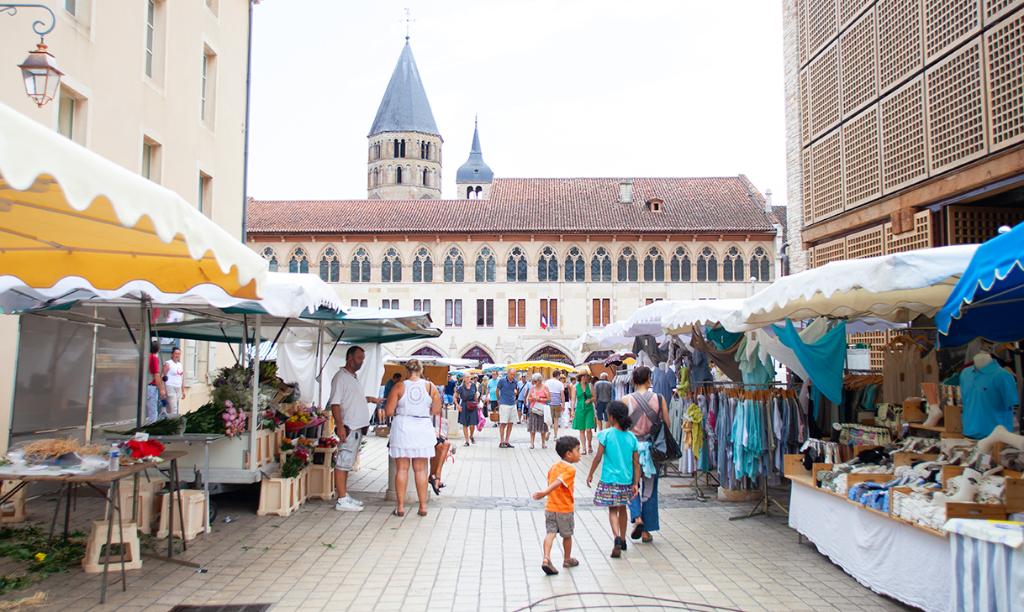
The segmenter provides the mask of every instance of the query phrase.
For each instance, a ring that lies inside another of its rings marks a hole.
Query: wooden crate
[[[257,513],[259,516],[274,515],[286,517],[298,509],[302,502],[300,495],[300,482],[302,478],[302,474],[294,478],[284,478],[276,476],[265,479],[261,482],[260,501]]]
[[[276,439],[277,434],[275,430],[263,429],[259,429],[256,434],[255,447],[255,463],[257,467],[262,467],[274,463],[277,450],[279,446],[275,447]]]
[[[940,481],[944,488],[947,482],[952,478],[959,476],[964,472],[965,468],[964,466],[948,465],[944,465],[940,477]]]
[[[894,478],[894,474],[862,473],[851,473],[847,475],[847,487],[848,489],[857,484],[868,482],[886,483]]]
[[[333,465],[336,448],[317,448],[314,452],[314,457],[317,462],[322,456],[322,463],[314,463],[307,468],[308,476],[308,498],[313,498],[328,501],[334,498],[334,472]]]
[[[1007,509],[1005,505],[999,504],[987,504],[971,502],[946,502],[946,520],[957,518],[991,520],[1007,520]]]
[[[1018,478],[1006,478],[1005,483],[1005,491],[1004,495],[1006,508],[1008,513],[1024,512],[1024,479]]]
[[[903,452],[893,453],[893,465],[897,467],[905,465],[911,465],[916,462],[923,461],[934,461],[939,457],[939,453],[923,453]]]
[[[798,476],[801,477],[807,477],[811,475],[811,471],[806,469],[803,465],[803,454],[786,454],[784,457],[784,475],[788,477]]]
[[[26,502],[26,487],[25,486],[0,507],[0,524],[17,523],[23,522],[27,519]],[[5,495],[20,483],[20,481],[14,480],[2,481],[0,488],[0,494]]]
[[[943,421],[944,431],[947,433],[962,433],[962,406],[958,405],[949,405],[944,408]]]
[[[919,398],[908,398],[903,401],[903,421],[907,423],[922,423],[927,419],[927,415],[923,399]]]

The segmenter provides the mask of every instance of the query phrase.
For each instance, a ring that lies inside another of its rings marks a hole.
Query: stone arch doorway
[[[481,364],[491,364],[495,363],[493,358],[484,348],[477,346],[473,346],[473,347],[464,352],[462,356],[463,359],[471,359],[480,361]]]
[[[528,359],[530,361],[535,361],[540,360],[557,362],[572,366],[574,364],[571,358],[564,352],[560,349],[550,345],[546,345],[532,353]]]
[[[423,346],[412,353],[412,356],[418,356],[433,357],[442,358],[445,356],[437,350],[432,347],[428,346]]]

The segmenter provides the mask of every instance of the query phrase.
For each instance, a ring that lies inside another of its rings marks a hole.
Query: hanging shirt
[[[961,372],[960,379],[963,401],[962,425],[964,435],[970,438],[979,439],[988,436],[997,425],[1003,425],[1010,433],[1014,429],[1013,425],[1014,407],[1019,403],[1016,382],[1013,376],[993,361],[980,370],[972,365]]]
[[[779,340],[793,351],[808,374],[815,387],[834,403],[842,403],[842,392],[843,374],[845,367],[846,337],[846,321],[841,322],[815,343],[805,344],[794,327],[791,320],[787,319],[784,327],[772,326]]]

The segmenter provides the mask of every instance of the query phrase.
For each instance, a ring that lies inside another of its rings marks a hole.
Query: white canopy
[[[898,322],[907,322],[920,315],[933,316],[944,304],[957,280],[967,267],[978,245],[957,245],[862,259],[839,261],[793,275],[780,278],[764,289],[743,301],[742,309],[736,318],[721,321],[729,331],[740,331],[789,319],[808,319],[820,316],[855,319],[871,317]]]
[[[674,308],[664,313],[661,322],[662,330],[672,334],[689,333],[693,326],[720,323],[731,331],[744,331],[748,327],[738,318],[743,307],[744,300],[737,298],[732,299],[692,300],[673,302]]]

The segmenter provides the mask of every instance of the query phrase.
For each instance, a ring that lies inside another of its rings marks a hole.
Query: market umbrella
[[[935,318],[940,346],[960,346],[978,337],[998,342],[1015,341],[1024,338],[1024,319],[1021,315],[1024,296],[1024,265],[1021,261],[1024,256],[1024,222],[1007,232],[980,245],[943,306]]]
[[[51,293],[50,298],[77,289],[117,291],[129,284],[148,293],[179,294],[189,292],[257,298],[267,273],[266,261],[173,192],[94,153],[0,103],[0,282],[5,290],[24,288]]]
[[[537,360],[535,361],[528,361],[512,363],[508,364],[505,369],[519,370],[542,369],[562,370],[568,372],[575,372],[577,368],[563,363],[543,360]]]

